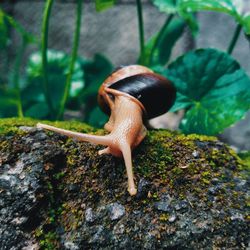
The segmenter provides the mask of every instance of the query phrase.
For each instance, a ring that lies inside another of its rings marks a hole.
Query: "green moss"
[[[162,222],[167,222],[169,218],[169,214],[165,213],[164,213],[160,215],[159,220]]]
[[[0,149],[7,151],[8,151],[8,150],[10,146],[9,142],[6,140],[2,140],[4,141],[0,141]]]
[[[0,135],[7,134],[21,134],[25,133],[24,131],[19,129],[20,126],[26,126],[35,127],[38,122],[41,122],[39,121],[34,119],[28,118],[7,118],[3,119],[0,119]],[[53,122],[49,121],[41,121],[44,123],[58,127],[65,129],[74,130],[78,132],[87,132],[85,133],[97,131],[94,128],[86,124],[76,121],[57,121]]]
[[[206,136],[192,135],[186,136],[177,132],[171,132],[167,130],[154,130],[149,131],[148,136],[135,152],[134,163],[135,161],[135,171],[144,177],[151,177],[155,179],[156,175],[163,180],[167,180],[170,175],[174,175],[176,177],[181,176],[187,172],[187,171],[183,169],[191,169],[195,172],[197,162],[190,162],[189,159],[193,152],[199,150],[195,144],[195,141],[215,141],[215,138]],[[201,160],[202,163],[202,157]]]
[[[44,233],[44,238],[43,238],[39,241],[41,249],[51,250],[58,249],[57,236],[58,235],[54,232],[49,232],[45,234]]]
[[[186,139],[194,141],[196,140],[201,141],[216,141],[217,139],[217,138],[213,136],[199,135],[195,134],[192,134],[184,136],[186,137]]]
[[[64,165],[50,175],[47,184],[50,202],[45,223],[53,228],[48,232],[44,230],[37,231],[36,236],[40,241],[40,245],[45,249],[52,249],[53,245],[57,244],[57,237],[53,225],[61,225],[66,232],[77,228],[85,219],[84,213],[88,204],[97,204],[100,199],[108,199],[103,202],[108,204],[118,199],[128,205],[125,211],[147,208],[149,204],[161,199],[161,194],[166,192],[186,201],[188,192],[207,204],[213,206],[212,202],[208,203],[208,189],[211,185],[211,180],[215,178],[221,180],[238,176],[239,168],[243,168],[241,159],[228,147],[221,144],[216,144],[216,138],[207,136],[191,135],[186,136],[177,132],[173,132],[166,130],[149,130],[146,139],[133,151],[133,163],[136,182],[143,178],[150,182],[150,191],[142,200],[130,198],[130,202],[126,202],[129,196],[126,191],[127,179],[123,160],[118,160],[109,155],[98,156],[97,151],[101,147],[86,143],[77,142],[69,138],[58,142],[53,142],[62,149],[65,159]],[[29,119],[1,119],[0,124],[0,134],[15,134],[15,140],[18,140],[23,132],[17,127],[22,126],[35,126],[38,121]],[[80,132],[103,134],[104,130],[96,130],[82,123],[69,121],[70,122],[44,122],[55,126]],[[237,190],[229,194],[224,190],[220,190],[215,196],[217,203],[224,207],[229,206],[233,207],[233,203],[228,203],[228,196],[236,200],[242,195]],[[12,143],[5,139],[0,142],[0,151],[9,152],[13,154]],[[168,218],[168,214],[162,214],[159,219],[164,225]],[[232,176],[227,177],[226,168],[233,169]],[[58,198],[55,189],[60,190]],[[48,172],[55,170],[53,166]],[[235,187],[230,186],[230,190]]]
[[[65,173],[63,170],[62,172],[56,173],[54,176],[55,179],[59,181],[65,174]]]
[[[250,172],[250,151],[246,151],[246,152],[239,153],[239,157],[240,157],[243,163],[247,168]]]
[[[23,131],[18,129],[19,126],[35,126],[36,122],[35,120],[28,118],[6,118],[4,119],[0,119],[0,135],[3,134],[10,134],[8,133],[16,134],[23,133]]]
[[[46,232],[40,227],[38,227],[35,231],[34,235],[38,240],[40,247],[40,249],[49,250],[59,249],[59,245],[58,240],[59,240],[58,236],[56,232],[51,232],[53,231]]]

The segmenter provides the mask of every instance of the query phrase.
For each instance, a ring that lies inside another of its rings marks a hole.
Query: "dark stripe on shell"
[[[150,119],[156,117],[165,113],[171,108],[174,103],[176,96],[176,91],[174,87],[169,80],[159,75],[152,73],[146,73],[142,74],[139,74],[125,78],[112,84],[109,88],[117,90],[128,94],[134,97],[142,103],[147,113],[147,119]]]

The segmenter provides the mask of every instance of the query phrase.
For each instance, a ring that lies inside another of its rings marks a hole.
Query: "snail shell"
[[[115,93],[125,94],[129,95],[131,99],[140,103],[143,108],[145,118],[150,119],[156,117],[165,113],[171,108],[175,100],[176,96],[176,91],[174,87],[169,80],[153,72],[144,66],[134,65],[129,66],[123,67],[114,72],[101,86],[98,93],[98,102],[101,108],[106,114],[110,115],[110,108],[108,103],[105,97],[105,92],[108,88],[118,91]]]

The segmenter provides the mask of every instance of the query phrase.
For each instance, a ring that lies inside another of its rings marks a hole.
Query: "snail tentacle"
[[[93,135],[82,133],[75,132],[68,130],[63,129],[52,126],[46,124],[38,123],[37,126],[38,128],[42,128],[59,133],[70,137],[76,139],[80,141],[84,141],[92,143],[97,144],[108,146],[112,143],[112,140],[109,135],[101,136]]]
[[[122,143],[120,146],[121,152],[122,152],[125,163],[128,180],[128,192],[129,192],[131,196],[136,195],[137,191],[137,189],[135,187],[133,171],[132,164],[131,149],[129,144],[127,143]]]
[[[106,99],[111,110],[114,109],[114,99],[113,101],[108,93],[109,93],[107,86],[104,90],[105,94],[105,99]]]
[[[110,154],[111,152],[109,147],[105,148],[101,150],[98,151],[98,154],[101,155],[106,154]]]

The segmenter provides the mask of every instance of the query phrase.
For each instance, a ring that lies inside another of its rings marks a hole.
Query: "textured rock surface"
[[[41,247],[45,249],[209,249],[246,249],[249,245],[249,173],[241,161],[228,147],[212,138],[174,134],[163,130],[151,131],[146,139],[134,153],[134,167],[138,190],[137,197],[130,197],[126,190],[127,183],[123,161],[110,156],[97,156],[99,147],[85,143],[81,143],[53,133],[35,129],[33,120],[1,120],[0,125],[0,249],[37,249]],[[94,132],[91,128],[77,123],[58,123],[55,125],[79,131]]]

